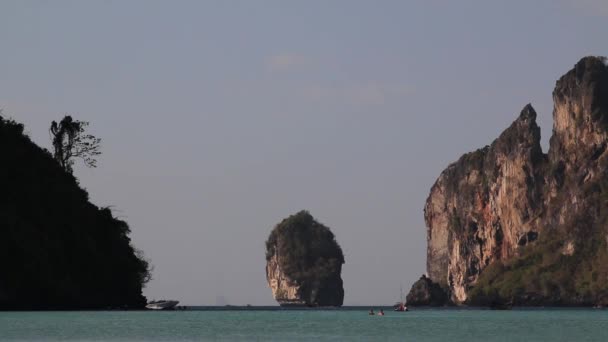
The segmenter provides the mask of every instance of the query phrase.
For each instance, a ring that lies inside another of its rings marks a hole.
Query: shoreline
[[[172,312],[195,311],[367,311],[370,309],[382,309],[386,312],[393,312],[393,307],[389,305],[346,306],[338,307],[282,307],[278,306],[184,306],[180,309],[168,310],[132,309],[128,309],[124,310],[120,309],[73,309],[75,310],[65,309],[31,310],[0,310],[0,312]],[[603,310],[608,309],[589,306],[518,306],[506,309],[499,309],[488,307],[458,306],[448,306],[438,307],[424,306],[422,307],[411,307],[409,312],[414,311],[548,311],[561,311],[565,310],[572,311],[582,310],[586,311],[591,310]],[[407,311],[398,313],[408,315]]]

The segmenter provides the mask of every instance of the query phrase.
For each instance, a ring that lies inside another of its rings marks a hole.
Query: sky
[[[274,225],[303,208],[333,230],[346,258],[342,273],[346,305],[393,304],[425,271],[427,237],[422,210],[430,188],[443,169],[461,155],[491,143],[514,120],[525,105],[531,103],[537,111],[545,153],[552,126],[552,91],[556,80],[585,55],[608,55],[608,0],[509,1],[346,1],[147,1],[6,1],[0,3],[0,107],[5,115],[25,124],[27,133],[37,144],[50,149],[49,124],[67,114],[90,123],[89,131],[102,139],[102,154],[95,170],[78,165],[74,172],[97,206],[108,206],[132,227],[132,244],[143,251],[154,266],[153,279],[143,291],[148,299],[175,298],[185,305],[276,305],[265,278],[265,241]]]

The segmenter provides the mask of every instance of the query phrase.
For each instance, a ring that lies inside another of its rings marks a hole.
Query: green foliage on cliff
[[[601,229],[591,229],[587,226],[587,233],[577,237],[561,231],[550,232],[536,243],[522,248],[521,255],[505,263],[497,262],[485,268],[469,295],[469,304],[482,306],[511,304],[516,305],[608,305],[608,248],[605,231]],[[568,247],[574,247],[571,255]],[[580,221],[583,226],[588,222]]]
[[[80,187],[73,175],[63,169],[50,153],[34,144],[23,132],[23,125],[0,117],[0,309],[58,309],[143,307],[146,298],[141,295],[142,287],[150,276],[148,263],[130,243],[128,223],[114,217],[110,209],[98,207],[90,203],[87,192]]]
[[[598,180],[585,183],[581,188],[581,196],[585,201],[581,201],[585,207],[579,212],[564,218],[564,222],[556,228],[545,231],[536,242],[520,248],[518,256],[504,263],[497,262],[488,266],[480,275],[477,283],[469,293],[469,303],[475,305],[507,304],[522,305],[608,305],[608,208],[608,169],[604,168],[604,172]],[[565,187],[578,186],[577,178],[564,177],[563,172],[559,170],[563,166],[557,165],[552,172],[554,179]],[[563,201],[561,193],[553,201]],[[602,157],[599,163],[605,163],[607,159]]]
[[[343,251],[336,241],[334,235],[329,228],[318,222],[306,211],[301,211],[288,217],[275,226],[266,242],[266,256],[267,262],[274,255],[278,254],[281,269],[293,280],[300,284],[307,284],[322,281],[336,275],[340,276],[341,266],[344,262]]]

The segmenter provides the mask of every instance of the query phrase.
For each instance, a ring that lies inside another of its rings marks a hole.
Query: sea
[[[0,312],[0,341],[7,341],[439,341],[443,342],[472,341],[608,341],[608,310],[594,309],[516,309],[505,311],[474,309],[415,309],[408,312],[393,312],[390,307],[384,307],[385,316],[370,316],[367,311],[371,308],[376,312],[382,307],[360,307],[354,308],[287,310],[276,307],[211,308],[199,307],[187,310],[165,311],[124,311]]]

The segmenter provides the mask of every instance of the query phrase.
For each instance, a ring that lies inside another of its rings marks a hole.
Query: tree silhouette
[[[91,203],[88,192],[79,186],[77,179],[61,168],[51,153],[39,147],[25,134],[23,125],[0,117],[0,204],[0,310],[20,310],[142,308],[147,304],[141,289],[151,277],[152,265],[132,243],[128,223],[115,216],[110,207],[99,207]],[[54,133],[59,134],[60,126],[55,124]],[[64,131],[73,125],[64,125]]]
[[[100,155],[100,145],[101,139],[89,134],[85,134],[85,130],[89,123],[75,120],[67,114],[59,123],[53,121],[50,128],[50,132],[52,136],[52,142],[54,150],[54,157],[67,172],[73,173],[74,158],[79,158],[83,160],[85,166],[93,168],[97,166],[96,156]]]

